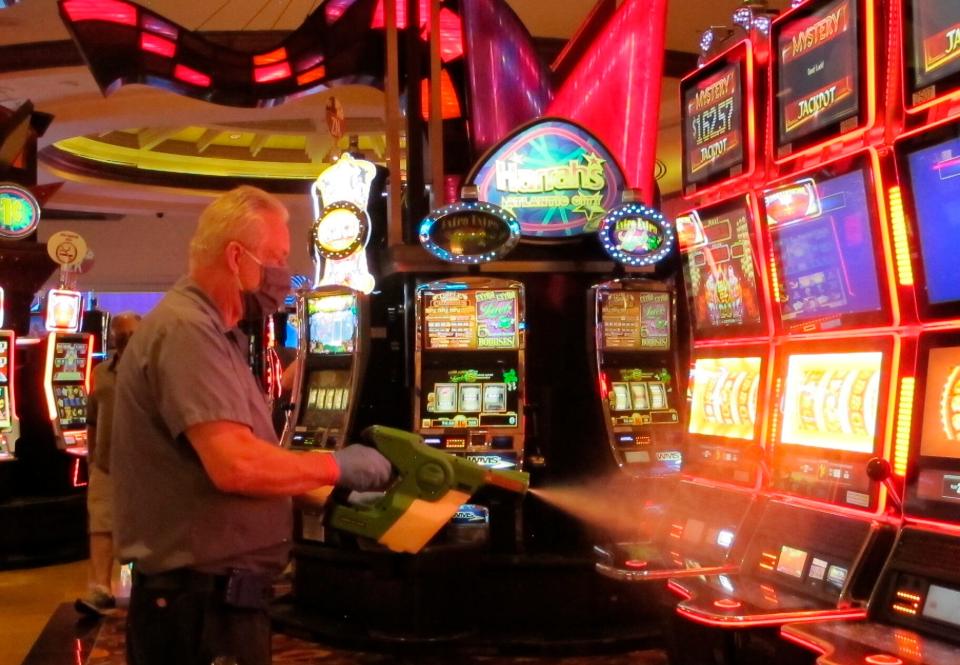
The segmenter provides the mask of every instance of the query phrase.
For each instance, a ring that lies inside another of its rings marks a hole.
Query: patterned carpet
[[[449,656],[437,655],[426,657],[422,655],[412,656],[403,656],[332,649],[281,634],[275,634],[273,639],[274,665],[443,665],[454,662],[459,665],[666,665],[666,659],[663,652],[654,650],[614,655],[569,657],[529,657]],[[105,618],[85,665],[125,665],[124,648],[124,616]]]

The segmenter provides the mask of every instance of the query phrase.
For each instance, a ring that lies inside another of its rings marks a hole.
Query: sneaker
[[[91,590],[89,594],[85,597],[76,599],[74,606],[76,611],[87,616],[95,616],[100,617],[112,614],[116,607],[116,600],[113,595],[101,588],[98,587]]]

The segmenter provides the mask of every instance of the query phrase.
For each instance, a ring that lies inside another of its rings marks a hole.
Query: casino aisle
[[[0,633],[0,665],[124,665],[123,613],[100,621],[81,618],[72,607],[72,600],[83,591],[87,561],[23,570],[0,572]],[[362,652],[335,648],[280,634],[274,634],[274,665],[390,665],[397,663],[441,665],[452,661],[437,651],[431,656]],[[542,657],[456,656],[456,662],[464,664],[507,665],[513,663],[538,665],[663,665],[667,659],[661,650],[651,650],[607,655],[556,657]],[[491,653],[495,652],[496,645],[490,644]]]

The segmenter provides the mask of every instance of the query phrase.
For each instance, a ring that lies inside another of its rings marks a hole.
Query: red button
[[[648,566],[648,562],[643,560],[636,560],[632,559],[625,561],[624,565],[628,568],[639,569],[643,569]]]
[[[865,662],[871,665],[903,665],[903,660],[895,656],[887,654],[874,654],[865,657]]]
[[[741,603],[738,601],[730,599],[721,599],[714,602],[715,606],[722,609],[735,609],[741,607]]]

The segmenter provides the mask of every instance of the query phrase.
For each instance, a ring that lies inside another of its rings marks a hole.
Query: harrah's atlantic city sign
[[[556,119],[545,119],[529,124],[519,129],[490,151],[473,169],[466,181],[478,187],[479,199],[501,207],[517,216],[522,236],[537,238],[566,238],[596,231],[603,216],[618,203],[624,184],[622,171],[605,147],[587,131],[572,123]]]

